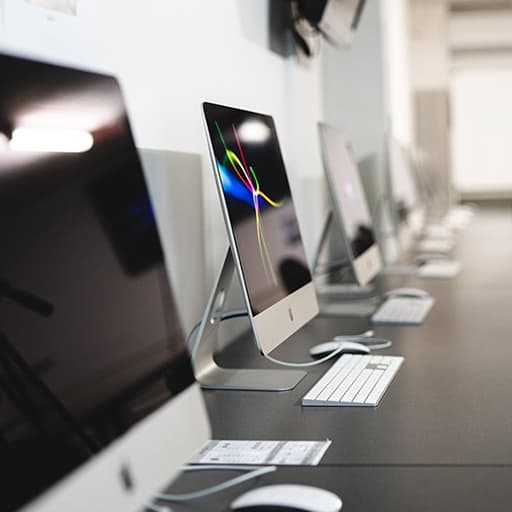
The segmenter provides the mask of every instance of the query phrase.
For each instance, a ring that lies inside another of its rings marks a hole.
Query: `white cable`
[[[248,316],[248,311],[245,309],[240,309],[236,310],[229,310],[225,312],[222,312],[214,318],[219,318],[220,320],[224,320],[226,319],[239,317]]]
[[[360,334],[350,335],[338,335],[333,338],[333,341],[348,341],[365,344],[372,350],[380,350],[390,348],[393,344],[391,340],[385,338],[373,337],[374,331],[370,329]]]
[[[380,342],[381,338],[370,338],[362,336],[354,335],[340,335],[333,337],[331,341],[341,342],[346,341],[364,343],[368,343],[374,339],[379,340]]]
[[[261,468],[261,465],[241,465],[243,464],[235,465],[209,464],[192,464],[181,467],[181,471],[185,472],[202,471],[218,470],[231,471],[238,471],[257,470]]]
[[[201,498],[224,490],[249,480],[274,471],[276,470],[276,466],[265,466],[263,467],[258,467],[244,474],[221,483],[202,490],[188,493],[178,494],[160,494],[156,496],[156,499],[163,501],[170,501],[181,502]],[[215,465],[214,469],[223,469],[223,468]],[[243,468],[246,469],[251,467],[249,465]],[[188,471],[194,471],[189,469],[184,469]]]
[[[335,341],[351,341],[364,343],[368,344],[371,350],[379,350],[391,347],[392,341],[382,338],[375,338],[371,341],[377,341],[377,343],[370,345],[368,341],[373,334],[373,330],[368,330],[360,334],[352,335],[341,335],[334,338]],[[276,359],[265,353],[264,357],[275,364],[283,366],[301,368],[316,366],[325,362],[342,353],[344,349],[340,347],[329,354],[317,360],[308,362],[298,363],[289,362]],[[222,321],[226,319],[234,318],[248,315],[247,310],[229,310],[214,317]],[[192,336],[196,329],[200,326],[201,322],[197,322],[189,331],[186,338],[187,346]]]
[[[153,504],[149,504],[145,506],[145,509],[152,512],[172,512],[172,509],[167,506],[157,505]]]
[[[317,360],[309,362],[300,363],[296,363],[279,360],[272,357],[267,354],[263,354],[265,358],[276,364],[289,367],[295,367],[300,368],[316,366],[342,353],[346,349],[341,346],[329,354]],[[367,344],[371,350],[379,350],[391,347],[393,341],[382,338],[376,338],[372,340],[368,339],[365,337],[361,337],[359,342]],[[377,343],[371,344],[370,341],[377,341]],[[346,337],[343,341],[348,341]]]
[[[384,338],[372,338],[356,336],[337,336],[332,339],[338,342],[348,341],[367,345],[371,348],[377,349],[390,347],[392,344],[391,340]]]
[[[320,359],[310,362],[296,363],[279,360],[272,357],[267,354],[264,354],[264,357],[270,361],[276,364],[283,366],[300,368],[316,366],[325,362],[342,353],[344,347],[340,347],[335,350],[326,356],[325,356]]]
[[[197,321],[188,332],[185,339],[185,344],[188,346],[192,337],[194,333],[201,324],[201,321]]]
[[[393,344],[391,340],[384,339],[384,338],[380,339],[376,338],[376,340],[382,340],[382,342],[380,343],[376,343],[362,342],[366,344],[367,344],[371,351],[377,350],[381,350],[385,349],[390,348]]]
[[[362,333],[357,334],[345,335],[338,335],[333,338],[335,340],[345,340],[349,338],[351,339],[354,338],[366,338],[364,339],[370,338],[374,336],[374,330],[370,329]]]
[[[227,319],[240,317],[248,315],[247,310],[243,309],[238,310],[231,310],[224,312],[222,312],[214,316],[215,319],[225,320]],[[192,337],[194,332],[200,327],[202,320],[200,320],[193,325],[188,332],[185,339],[185,344],[188,346]]]

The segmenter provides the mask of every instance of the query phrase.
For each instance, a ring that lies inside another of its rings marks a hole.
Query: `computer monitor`
[[[392,203],[398,222],[408,224],[417,229],[422,227],[417,225],[421,220],[421,216],[422,208],[412,165],[411,156],[395,137],[391,136],[389,139],[389,154],[390,172],[392,195]]]
[[[302,241],[294,205],[274,123],[271,116],[204,102],[203,108],[211,158],[233,256],[242,286],[244,296],[257,345],[262,354],[267,354],[274,349],[318,313],[318,304]]]
[[[382,265],[371,217],[357,168],[351,156],[347,146],[347,141],[341,129],[320,122],[318,128],[326,178],[332,201],[334,213],[339,223],[343,228],[347,253],[357,281],[363,287],[381,270]]]
[[[2,479],[0,510],[49,511],[140,510],[157,490],[161,489],[209,436],[207,415],[191,367],[166,270],[154,214],[117,81],[112,77],[0,54],[0,217],[0,472]]]

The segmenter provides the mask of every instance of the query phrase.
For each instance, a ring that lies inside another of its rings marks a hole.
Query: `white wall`
[[[165,149],[173,148],[191,152],[203,152],[205,147],[200,114],[200,102],[204,100],[241,105],[255,110],[274,113],[279,128],[284,129],[287,68],[282,58],[265,50],[266,2],[223,0],[211,2],[202,0],[153,0],[146,2],[128,2],[121,0],[109,0],[98,5],[99,67],[118,75],[123,83],[137,140],[141,146]],[[244,12],[252,11],[251,41],[244,26]]]
[[[459,192],[475,196],[512,196],[512,148],[511,144],[512,122],[512,56],[501,61],[501,65],[494,61],[489,65],[479,64],[471,66],[467,65],[455,69],[452,79],[453,163],[454,167],[454,185]]]
[[[462,194],[472,198],[487,197],[512,197],[512,150],[510,146],[510,134],[512,130],[512,98],[510,92],[512,88],[512,10],[457,13],[450,18],[450,44],[454,60],[451,79],[452,109],[452,156],[454,172],[454,186]]]
[[[491,11],[473,11],[457,13],[453,13],[450,17],[449,27],[450,31],[450,46],[453,51],[458,52],[475,50],[479,52],[483,49],[493,49],[512,48],[512,10],[493,10]]]
[[[25,1],[15,0],[0,0],[0,47],[6,48],[18,54],[36,56],[59,63],[79,65],[83,67],[95,66],[97,56],[96,51],[95,28],[97,0],[76,0],[76,15],[72,15],[57,8],[46,8]]]
[[[381,0],[381,6],[383,29],[383,54],[384,64],[383,68],[385,79],[385,107],[388,129],[395,139],[408,148],[413,142],[412,113],[412,105],[410,72],[409,12],[407,0]]]
[[[382,154],[385,127],[384,110],[384,89],[382,35],[380,2],[373,0],[366,2],[358,28],[350,48],[335,48],[327,44],[323,45],[324,115],[327,122],[340,126],[345,130],[358,158],[368,155],[378,155]]]
[[[436,191],[425,206],[428,211],[428,215],[435,218],[443,216],[452,203],[452,177],[450,147],[449,91],[451,58],[449,47],[449,0],[409,0],[411,71],[410,75],[413,99],[414,148],[421,157],[421,171],[424,175],[423,181],[428,182]]]
[[[409,0],[409,4],[411,35],[411,83],[414,90],[432,90],[445,89],[449,87],[449,78],[450,66],[448,42],[448,13],[447,0]]]

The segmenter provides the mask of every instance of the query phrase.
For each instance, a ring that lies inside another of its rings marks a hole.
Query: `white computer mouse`
[[[247,512],[254,512],[272,509],[287,511],[306,512],[339,512],[342,508],[342,501],[337,495],[329,491],[316,487],[306,485],[290,484],[278,484],[260,487],[244,493],[231,503],[231,510]]]
[[[334,340],[318,344],[310,348],[309,352],[312,357],[322,357],[339,349],[341,354],[345,353],[350,354],[366,354],[370,353],[370,348],[365,344],[344,340]]]
[[[416,298],[427,298],[431,295],[426,291],[422,289],[409,287],[405,287],[401,288],[398,288],[390,290],[383,295],[387,298],[393,297]]]

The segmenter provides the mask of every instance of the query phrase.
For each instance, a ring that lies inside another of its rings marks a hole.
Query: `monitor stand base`
[[[217,367],[211,367],[207,373],[200,376],[200,384],[202,388],[207,389],[240,390],[263,391],[285,391],[293,389],[306,375],[306,372],[297,370],[250,369],[232,369]]]
[[[234,263],[231,248],[228,249],[220,271],[209,298],[191,353],[192,362],[196,379],[204,389],[271,391],[283,391],[292,389],[307,373],[301,370],[275,369],[235,369],[220,367],[214,359],[218,329],[221,321],[221,315],[225,302],[228,289],[231,283],[234,270]]]

